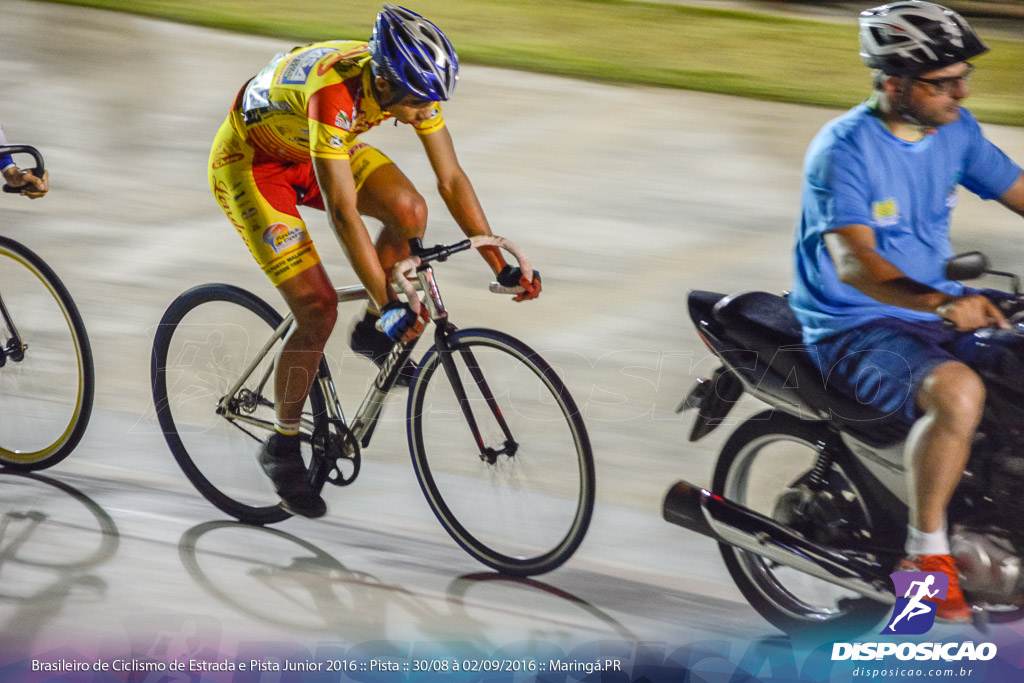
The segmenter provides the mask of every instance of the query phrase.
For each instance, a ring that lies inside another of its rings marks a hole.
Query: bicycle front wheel
[[[451,335],[449,364],[435,346],[425,354],[408,399],[408,435],[415,471],[428,502],[442,525],[461,547],[485,565],[507,574],[522,576],[544,573],[562,565],[581,544],[592,514],[595,492],[593,455],[582,417],[560,378],[543,359],[523,343],[501,332],[482,329],[465,329]],[[470,418],[476,423],[480,442],[470,427]]]
[[[274,416],[272,364],[282,340],[261,352],[283,319],[268,303],[246,291],[224,283],[194,287],[177,298],[166,311],[155,334],[151,370],[154,401],[159,423],[172,454],[189,480],[213,505],[240,521],[252,524],[270,524],[291,516],[278,506],[280,499],[256,460],[259,447],[273,431]],[[304,411],[304,422],[313,423],[312,414],[322,415],[324,405],[320,389],[315,383]],[[308,467],[311,460],[310,429],[303,429],[302,452]],[[244,376],[242,386],[228,398],[229,411],[219,410],[220,402]]]
[[[4,361],[0,371],[0,465],[10,470],[25,471],[50,467],[69,455],[84,435],[93,405],[95,378],[91,349],[83,321],[68,291],[50,267],[36,254],[16,241],[0,236],[0,342],[4,349]]]

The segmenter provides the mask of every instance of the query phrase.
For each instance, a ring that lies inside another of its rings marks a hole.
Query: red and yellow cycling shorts
[[[284,162],[248,145],[232,127],[229,116],[218,132],[210,154],[208,174],[211,189],[218,203],[236,230],[246,243],[252,255],[275,286],[319,263],[320,259],[298,211],[298,206],[307,206],[323,210],[324,204],[311,162],[299,163]],[[372,172],[391,161],[386,155],[369,145],[358,141],[350,149],[350,162],[357,190],[361,187]]]

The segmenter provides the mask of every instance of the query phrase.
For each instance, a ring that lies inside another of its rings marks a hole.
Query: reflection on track
[[[580,609],[587,618],[586,622],[597,622],[588,626],[584,623],[583,630],[593,630],[594,638],[605,636],[610,632],[627,641],[638,641],[637,635],[615,619],[592,604],[566,591],[534,579],[509,577],[493,572],[478,572],[457,577],[449,584],[446,593],[450,602],[456,603],[467,619],[471,618],[469,613],[473,607],[492,611],[493,596],[487,603],[466,598],[471,590],[485,585],[490,587],[501,586],[500,603],[511,606],[522,605],[525,599],[553,597]],[[548,620],[553,627],[560,622],[577,631],[581,630],[581,624],[577,622],[568,623],[569,617],[564,616]],[[520,612],[526,617],[536,615],[520,607]],[[539,637],[551,634],[531,634]],[[523,596],[524,591],[534,595]]]
[[[444,591],[410,590],[361,571],[351,569],[318,546],[283,531],[226,521],[203,522],[187,531],[179,541],[179,556],[185,568],[198,585],[230,608],[267,624],[303,632],[328,632],[348,642],[361,642],[370,635],[385,640],[459,640],[489,652],[506,644],[512,628],[533,638],[556,640],[582,635],[593,639],[614,636],[630,641],[638,639],[629,629],[593,605],[565,591],[535,580],[510,578],[494,573],[471,573],[452,580]],[[576,616],[564,609],[565,603],[579,609]]]
[[[88,601],[101,605],[106,597],[108,585],[91,570],[114,557],[121,539],[113,519],[89,497],[65,483],[44,475],[0,472],[0,605],[10,605],[14,608],[0,626],[0,642],[8,652],[29,652],[35,639],[69,603]]]

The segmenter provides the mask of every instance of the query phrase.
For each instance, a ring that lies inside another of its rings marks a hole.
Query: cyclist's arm
[[[373,243],[357,208],[357,193],[349,159],[342,159],[313,157],[313,165],[323,198],[328,219],[348,259],[361,283],[365,286],[372,300],[378,309],[396,297],[387,285],[387,277],[380,263]]]
[[[1008,208],[1020,215],[1024,216],[1024,173],[1022,173],[1012,185],[999,198],[999,202]]]
[[[848,225],[826,233],[824,240],[840,281],[882,303],[912,310],[936,314],[955,323],[959,329],[969,330],[992,325],[1008,327],[1004,317],[988,299],[982,296],[956,297],[912,279],[877,252],[874,229],[865,225]]]
[[[467,236],[492,235],[488,222],[470,180],[459,164],[450,135],[446,127],[421,137],[420,138],[437,179],[439,192],[454,219]],[[481,254],[496,275],[507,264],[497,247],[485,247],[480,249]]]

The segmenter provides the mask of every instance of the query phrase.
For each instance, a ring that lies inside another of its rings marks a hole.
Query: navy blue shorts
[[[1017,382],[1023,377],[1024,339],[1020,332],[984,328],[970,332],[961,332],[946,326],[940,321],[907,321],[894,318],[883,318],[822,340],[810,347],[828,386],[886,415],[911,424],[921,415],[914,398],[919,384],[937,365],[952,361],[961,362],[987,376],[998,375]]]

